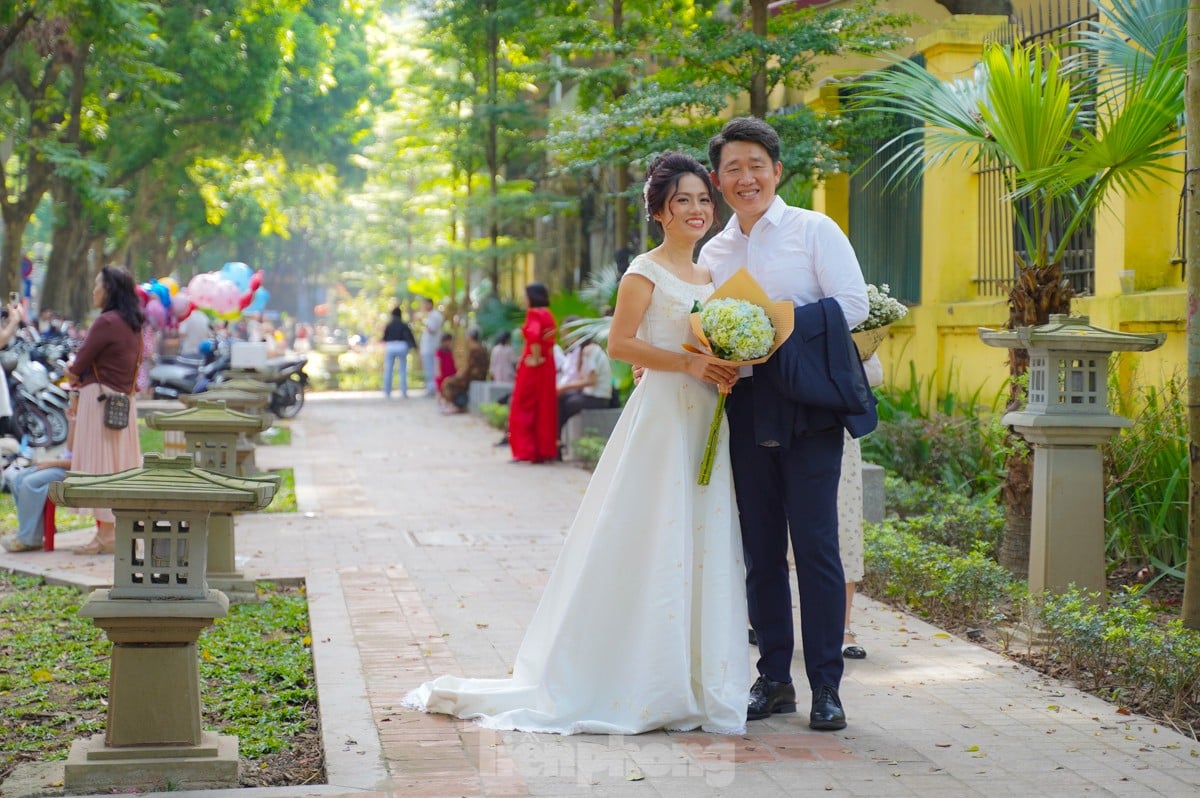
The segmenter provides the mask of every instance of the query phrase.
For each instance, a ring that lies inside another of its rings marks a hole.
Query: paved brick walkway
[[[398,703],[407,690],[435,674],[506,675],[589,475],[567,465],[511,465],[506,449],[492,446],[499,435],[474,417],[441,417],[429,398],[386,401],[370,394],[315,395],[294,423],[293,446],[259,448],[260,467],[293,466],[302,511],[292,516],[249,515],[238,519],[239,562],[251,578],[307,579],[329,786],[196,793],[216,798],[318,795],[393,796],[777,796],[820,795],[851,796],[1178,796],[1200,794],[1200,743],[1142,718],[1119,715],[1114,707],[867,599],[856,600],[856,628],[870,658],[849,664],[842,692],[851,725],[842,733],[808,731],[805,712],[750,724],[750,733],[740,738],[694,733],[567,737],[486,731],[466,722],[404,711]],[[112,566],[102,557],[79,558],[65,551],[88,533],[62,534],[59,553],[0,554],[0,565],[77,584],[107,584]]]

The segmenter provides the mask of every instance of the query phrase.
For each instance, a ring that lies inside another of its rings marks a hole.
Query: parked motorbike
[[[230,357],[227,347],[214,347],[209,354],[197,357],[189,356],[180,356],[160,359],[148,372],[149,385],[154,398],[167,399],[177,399],[180,395],[199,393],[218,380],[221,373],[229,369]]]
[[[0,355],[0,361],[6,374],[13,413],[10,422],[10,431],[18,438],[25,437],[31,447],[43,447],[62,444],[66,441],[68,432],[67,410],[70,400],[69,393],[55,383],[44,361],[53,354],[39,350],[39,344],[31,335],[17,335]]]
[[[308,359],[306,355],[292,355],[267,360],[266,371],[272,375],[270,379],[275,383],[275,389],[271,396],[269,407],[276,416],[282,418],[291,418],[298,414],[304,403],[308,382],[308,376],[304,370]]]

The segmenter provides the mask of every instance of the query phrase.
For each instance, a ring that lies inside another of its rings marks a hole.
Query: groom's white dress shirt
[[[697,262],[710,270],[715,285],[719,286],[744,265],[771,299],[776,301],[789,300],[796,306],[807,305],[829,296],[839,302],[849,328],[854,328],[868,317],[869,307],[865,281],[858,260],[848,239],[835,222],[824,214],[791,206],[778,196],[754,226],[749,236],[742,233],[736,215],[731,218],[725,228],[704,245]]]

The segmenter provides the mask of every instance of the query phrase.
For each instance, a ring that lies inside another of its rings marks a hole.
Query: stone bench
[[[577,460],[573,447],[573,442],[584,436],[596,436],[607,439],[613,430],[621,413],[621,408],[599,408],[597,409],[585,409],[568,419],[562,429],[563,449],[563,456],[565,460]]]
[[[875,464],[864,462],[862,466],[863,496],[863,518],[866,523],[879,523],[883,521],[885,512],[884,467]]]
[[[495,403],[511,395],[514,383],[508,382],[476,381],[469,383],[468,396],[468,411],[478,414],[480,405],[490,403]]]

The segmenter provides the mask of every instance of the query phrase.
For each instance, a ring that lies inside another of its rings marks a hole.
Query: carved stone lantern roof
[[[119,510],[137,510],[231,512],[265,508],[271,501],[280,483],[279,476],[237,477],[197,468],[191,456],[168,457],[155,453],[144,454],[142,467],[111,474],[95,475],[69,472],[63,481],[50,484],[49,495],[56,504],[68,506],[103,507]]]
[[[248,393],[270,395],[274,390],[273,384],[246,375],[228,379],[214,386],[213,390],[232,390],[243,391]]]
[[[181,395],[179,400],[192,407],[203,401],[224,401],[228,406],[236,408],[257,409],[265,408],[269,402],[269,393],[261,392],[253,392],[217,386],[200,394],[186,395]]]
[[[1091,325],[1088,315],[1071,316],[1063,314],[1052,314],[1046,324],[1001,331],[980,327],[978,333],[983,342],[993,347],[1096,352],[1137,351],[1150,351],[1162,345],[1166,337],[1165,333],[1134,334],[1111,330]]]
[[[201,399],[192,407],[181,411],[154,414],[146,418],[146,425],[152,429],[180,431],[187,433],[204,433],[219,432],[242,433],[248,434],[261,432],[271,426],[271,420],[261,415],[245,413],[229,409],[223,402]],[[199,394],[203,398],[207,394]]]

